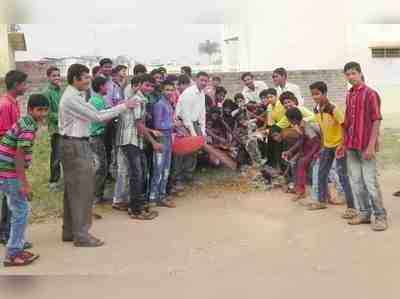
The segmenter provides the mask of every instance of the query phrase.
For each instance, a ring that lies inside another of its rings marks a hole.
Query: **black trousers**
[[[121,147],[124,154],[128,163],[129,188],[130,196],[129,207],[132,213],[137,214],[142,212],[145,207],[147,203],[147,198],[146,194],[147,188],[147,158],[145,152],[141,149],[134,145],[130,144],[128,145],[124,145]]]
[[[52,183],[57,183],[59,180],[61,176],[61,149],[60,140],[61,136],[58,134],[53,134],[50,141],[51,145],[50,164],[50,175],[49,182]]]

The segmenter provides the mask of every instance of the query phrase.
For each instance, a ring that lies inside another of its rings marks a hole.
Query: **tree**
[[[209,60],[210,64],[214,64],[212,62],[212,58],[214,54],[220,53],[220,44],[217,42],[209,41],[211,40],[206,40],[206,41],[199,44],[198,50],[200,54],[204,54],[209,56]]]

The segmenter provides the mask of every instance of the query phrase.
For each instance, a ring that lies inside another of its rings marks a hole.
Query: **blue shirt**
[[[166,131],[172,131],[173,125],[173,109],[169,101],[163,96],[162,96],[159,101],[158,101],[153,105],[152,114],[153,127],[155,130]]]

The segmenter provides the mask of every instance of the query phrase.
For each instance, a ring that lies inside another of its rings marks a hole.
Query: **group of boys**
[[[69,68],[67,76],[68,86],[62,91],[60,71],[54,66],[47,70],[48,84],[42,94],[33,94],[28,98],[27,113],[22,118],[17,98],[27,91],[27,75],[18,71],[10,71],[5,78],[7,92],[0,100],[0,189],[2,200],[1,241],[8,244],[4,266],[18,266],[30,264],[40,256],[27,250],[33,246],[24,239],[29,210],[30,188],[25,173],[31,159],[32,149],[38,125],[46,116],[51,143],[49,188],[53,191],[58,188],[62,165],[64,181],[64,208],[62,242],[73,242],[76,247],[99,247],[105,243],[90,234],[93,204],[108,201],[105,195],[106,180],[111,178],[115,180],[112,208],[126,212],[135,220],[152,220],[158,216],[155,206],[175,208],[174,195],[183,190],[188,183],[193,183],[198,156],[195,152],[181,156],[172,154],[173,136],[204,136],[208,143],[224,151],[242,166],[248,164],[261,173],[276,173],[285,175],[288,192],[295,193],[294,201],[306,198],[306,184],[311,181],[311,201],[307,205],[309,210],[325,209],[328,202],[337,204],[329,192],[328,183],[333,182],[344,196],[348,208],[342,216],[352,225],[371,223],[374,214],[373,229],[377,231],[387,230],[387,218],[377,177],[376,156],[381,118],[379,94],[365,84],[360,65],[354,62],[347,63],[343,71],[352,88],[348,91],[345,113],[328,99],[328,87],[323,81],[310,84],[310,92],[315,102],[314,112],[304,107],[299,87],[287,81],[287,72],[282,68],[276,69],[271,77],[275,88],[268,88],[264,82],[255,80],[253,73],[242,74],[243,92],[235,95],[234,100],[226,99],[227,92],[218,76],[209,80],[208,73],[200,72],[192,79],[191,68],[183,67],[181,76],[168,75],[163,67],[147,73],[145,65],[135,65],[133,79],[128,83],[127,68],[121,65],[114,67],[110,59],[102,59],[99,65],[90,72],[86,66],[75,64]],[[219,159],[209,154],[209,162],[220,166]]]

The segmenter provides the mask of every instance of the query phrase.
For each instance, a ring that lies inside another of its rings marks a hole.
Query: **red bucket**
[[[196,136],[180,137],[176,136],[173,138],[172,151],[173,153],[180,156],[191,154],[196,152],[201,149],[204,145],[205,141],[204,137],[200,136]]]

